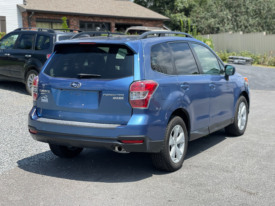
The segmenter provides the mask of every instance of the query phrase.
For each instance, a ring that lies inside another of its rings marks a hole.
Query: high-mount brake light
[[[156,90],[158,86],[158,83],[154,81],[150,80],[146,80],[142,81],[137,81],[132,83],[130,87],[130,103],[132,107],[132,108],[143,109],[147,109],[149,105],[151,98]]]
[[[47,54],[46,58],[47,57],[48,60],[50,58],[51,54]]]
[[[36,101],[38,96],[38,88],[39,78],[40,77],[36,76],[33,81],[32,90],[33,101]]]
[[[123,143],[130,144],[139,144],[144,142],[144,140],[119,140]]]
[[[78,44],[87,45],[95,45],[97,43],[93,42],[81,42]]]

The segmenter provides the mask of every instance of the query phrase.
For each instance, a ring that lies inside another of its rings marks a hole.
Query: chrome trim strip
[[[38,118],[37,121],[40,122],[44,123],[60,125],[69,126],[83,127],[90,128],[110,129],[114,129],[119,126],[122,126],[118,124],[104,124],[96,123],[80,122],[72,121],[60,120],[44,118]]]

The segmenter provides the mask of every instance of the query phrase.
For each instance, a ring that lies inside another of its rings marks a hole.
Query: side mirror
[[[228,77],[234,75],[236,71],[235,67],[230,65],[226,65],[225,68],[225,75],[227,80],[230,78]]]

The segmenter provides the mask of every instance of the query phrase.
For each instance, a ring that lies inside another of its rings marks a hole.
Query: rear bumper
[[[100,124],[86,123],[80,126],[79,127],[79,122],[74,122],[73,125],[71,121],[69,125],[68,124],[69,121],[54,121],[50,120],[49,122],[43,120],[43,118],[39,118],[36,114],[36,110],[34,107],[29,114],[28,124],[29,130],[35,131],[35,134],[30,133],[33,139],[42,142],[59,145],[70,146],[85,148],[99,148],[111,150],[114,150],[116,146],[120,146],[127,152],[138,152],[155,153],[159,152],[161,148],[163,143],[163,139],[153,139],[149,138],[147,134],[159,130],[158,128],[150,127],[142,125],[134,126],[123,125],[112,128],[115,125],[111,125],[111,127],[106,127],[106,125]],[[130,144],[122,143],[121,140],[142,140],[145,142],[141,143]],[[98,128],[99,126],[103,126],[103,128]]]
[[[111,150],[115,150],[115,146],[120,146],[128,152],[140,152],[155,153],[159,152],[162,145],[163,141],[151,141],[148,137],[144,136],[120,136],[115,139],[114,138],[89,136],[77,135],[72,135],[61,133],[48,132],[36,130],[37,129],[30,126],[29,125],[29,129],[38,133],[34,134],[30,133],[33,139],[42,142],[59,145],[67,146],[71,146],[85,148],[98,148]],[[124,144],[119,140],[144,140],[144,143],[134,144]]]

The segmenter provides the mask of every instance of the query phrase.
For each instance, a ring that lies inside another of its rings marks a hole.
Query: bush
[[[253,64],[256,64],[268,66],[275,66],[275,60],[274,51],[270,51],[267,53],[263,55],[259,54],[255,54],[248,51],[242,51],[238,53],[234,52],[229,53],[226,51],[222,51],[220,52],[216,52],[219,57],[220,57],[222,61],[227,62],[229,58],[229,56],[238,56],[249,57],[253,59]]]
[[[193,26],[191,31],[191,21],[188,17],[188,34],[192,35],[194,38],[205,43],[206,44],[212,49],[214,50],[214,46],[213,39],[211,38],[209,39],[202,36],[198,33],[197,34],[197,30],[196,26]],[[181,32],[184,32],[183,26],[183,22],[182,20],[180,21],[181,27]],[[179,36],[186,36],[184,35],[176,35]]]
[[[4,36],[7,34],[3,32],[0,32],[0,39]]]
[[[214,50],[214,46],[213,39],[212,38],[208,39],[199,35],[193,37],[196,38],[196,39],[201,41],[208,45],[212,50]]]
[[[62,19],[62,29],[64,29],[64,31],[68,30],[69,28],[67,24],[67,18],[65,17],[60,18]]]

